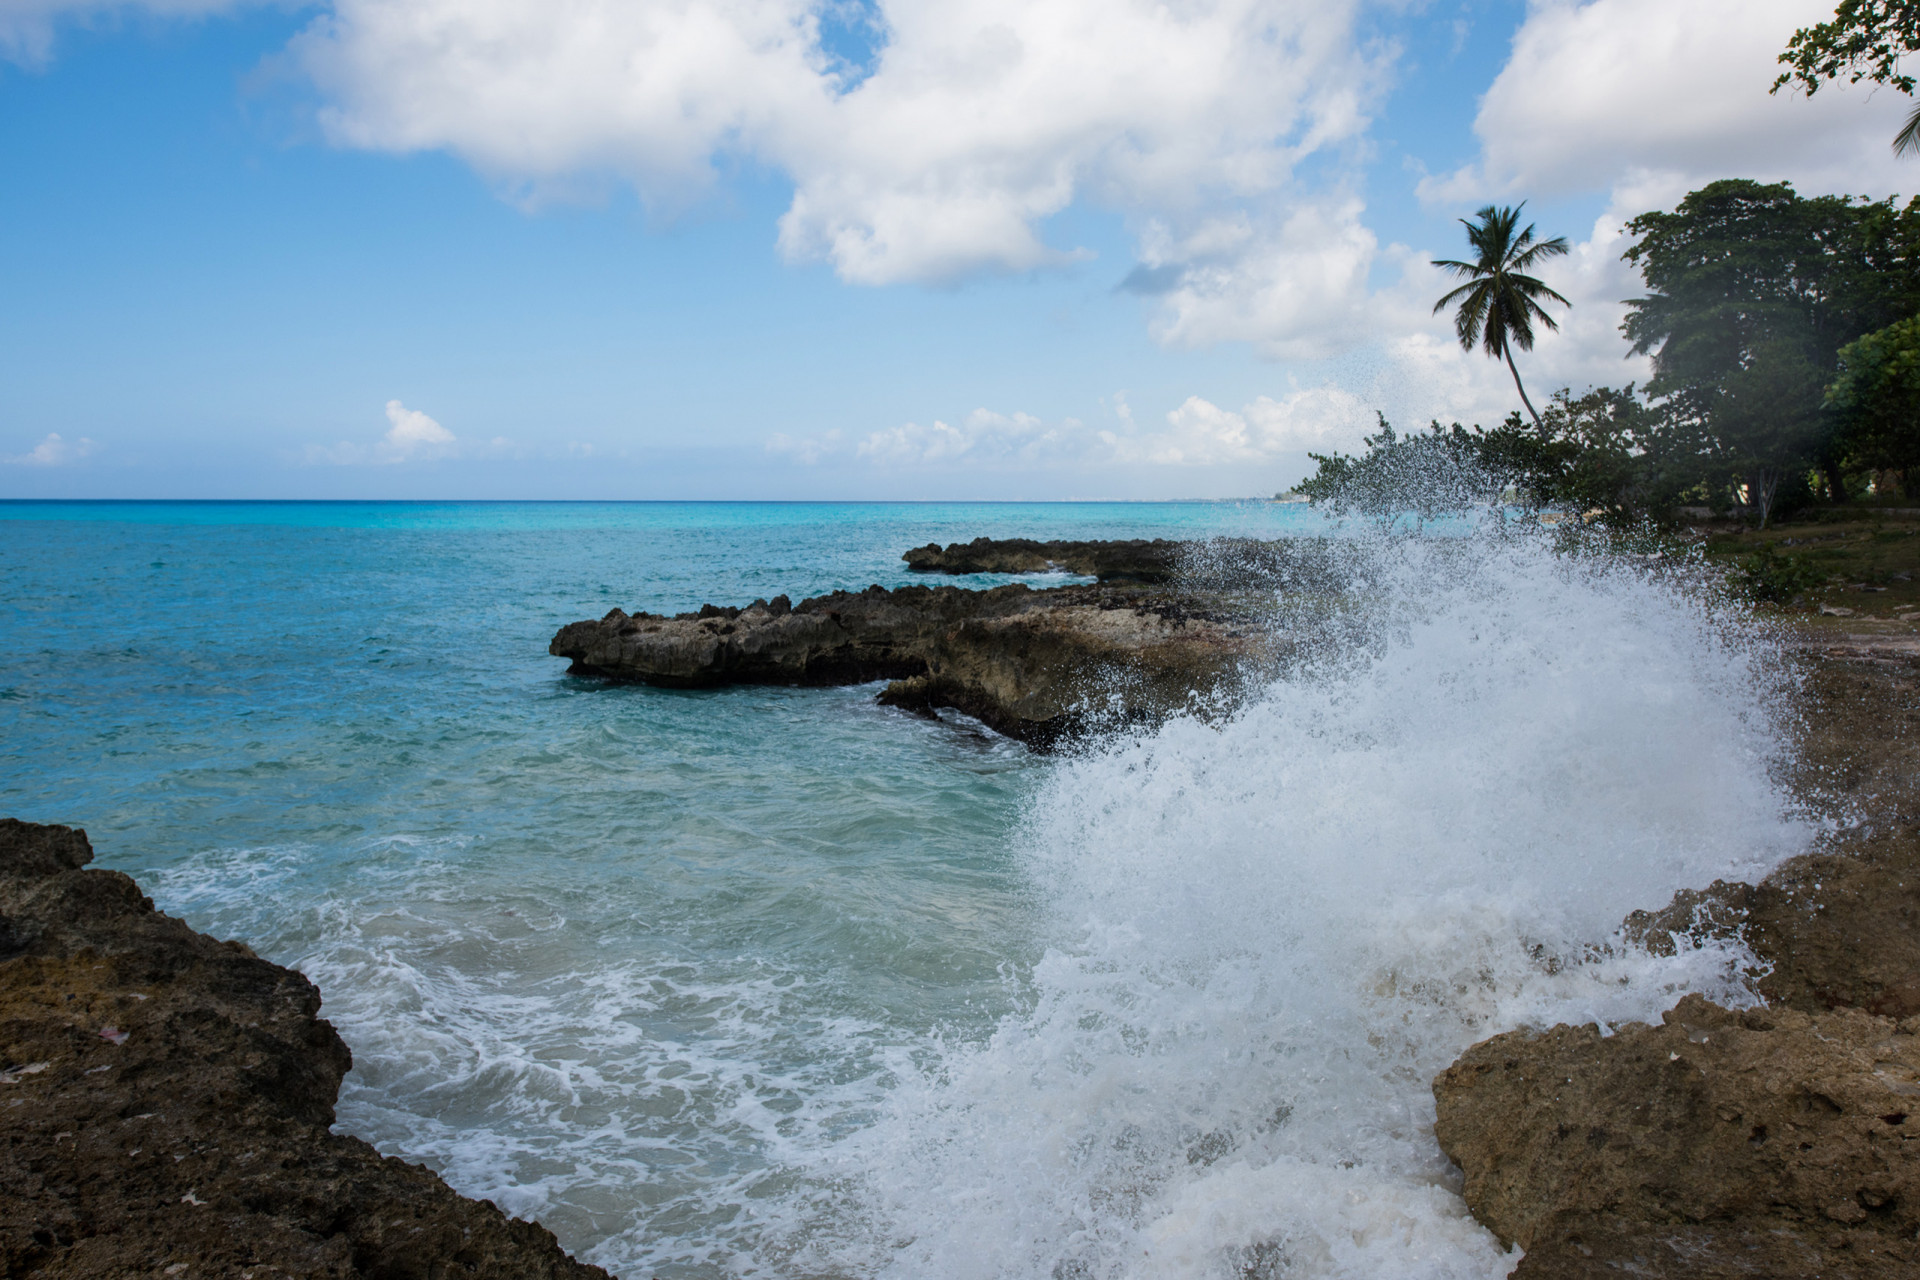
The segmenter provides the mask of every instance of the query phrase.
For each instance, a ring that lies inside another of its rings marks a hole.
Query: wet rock
[[[549,653],[570,659],[572,673],[683,689],[755,682],[818,685],[890,680],[881,702],[923,713],[953,707],[1002,732],[1042,748],[1094,724],[1146,721],[1228,697],[1250,673],[1266,670],[1285,648],[1251,610],[1162,588],[1067,587],[1039,592],[1018,584],[985,591],[921,586],[832,593],[780,609],[758,602],[743,609],[710,606],[673,617],[613,610],[600,620],[568,624],[551,641]]]
[[[0,820],[0,1184],[0,1275],[117,1280],[121,1277],[373,1277],[414,1280],[453,1276],[587,1280],[607,1273],[569,1258],[546,1229],[454,1193],[433,1173],[328,1130],[350,1052],[318,1012],[320,993],[302,975],[260,959],[241,943],[216,941],[155,910],[132,879],[118,872],[83,869],[93,854],[83,831]]]
[[[1465,1175],[1464,1195],[1478,1218],[1503,1238],[1528,1250],[1518,1279],[1629,1274],[1672,1277],[1911,1276],[1920,1268],[1920,1019],[1898,1022],[1850,1009],[1814,1016],[1795,1010],[1728,1011],[1692,995],[1668,1013],[1660,1027],[1631,1025],[1606,1038],[1593,1026],[1510,1033],[1476,1045],[1435,1081],[1438,1140]]]

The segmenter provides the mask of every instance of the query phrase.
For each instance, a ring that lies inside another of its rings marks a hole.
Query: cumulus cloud
[[[1148,300],[1153,337],[1172,349],[1244,342],[1276,361],[1371,360],[1339,374],[1346,391],[1402,420],[1433,415],[1495,420],[1515,401],[1503,367],[1457,349],[1444,318],[1428,314],[1438,281],[1427,252],[1379,242],[1360,192],[1369,120],[1390,85],[1395,45],[1366,33],[1378,0],[860,0],[858,25],[874,42],[856,66],[830,52],[821,25],[846,22],[855,0],[326,0],[290,54],[319,91],[322,128],[341,147],[456,153],[524,204],[572,198],[620,181],[669,212],[702,198],[730,166],[764,166],[794,184],[776,236],[788,259],[825,261],[846,281],[874,285],[1046,267],[1084,256],[1049,220],[1076,203],[1117,211],[1137,238],[1137,267],[1121,287]],[[1766,93],[1788,34],[1828,14],[1832,0],[1530,0],[1507,62],[1481,100],[1474,162],[1419,184],[1430,210],[1462,213],[1485,200],[1606,194],[1610,206],[1569,260],[1553,264],[1553,283],[1577,305],[1522,363],[1531,388],[1625,382],[1645,369],[1621,358],[1620,305],[1639,285],[1619,261],[1622,221],[1718,176],[1794,177],[1803,190],[1895,191],[1912,177],[1886,146],[1906,100],[1837,86],[1810,98]],[[1119,422],[1110,443],[1085,424],[979,411],[956,423],[908,424],[860,439],[778,437],[768,447],[804,463],[842,455],[880,466],[941,457],[986,466],[1054,458],[1259,456],[1310,419],[1297,391],[1271,402],[1286,411],[1211,406],[1143,432]],[[250,0],[0,0],[0,50],[41,50],[56,17],[118,12],[203,13]],[[389,435],[383,442],[316,451],[316,459],[379,462],[468,454],[465,442]]]
[[[1163,416],[1164,426],[1142,430],[1123,394],[1114,396],[1114,427],[1095,427],[1072,417],[1051,423],[1028,413],[977,409],[955,424],[936,419],[929,426],[911,422],[850,439],[837,430],[804,440],[777,434],[766,448],[806,466],[834,460],[888,469],[975,467],[985,469],[1029,470],[1052,467],[1093,468],[1142,465],[1194,467],[1266,462],[1303,451],[1354,447],[1374,419],[1358,397],[1330,385],[1296,390],[1278,400],[1264,396],[1234,412],[1194,395]]]
[[[1178,238],[1162,224],[1150,224],[1141,247],[1142,267],[1128,277],[1133,290],[1159,294],[1162,308],[1152,327],[1156,339],[1172,347],[1202,347],[1226,341],[1246,341],[1273,358],[1323,358],[1369,338],[1376,318],[1369,304],[1368,279],[1379,251],[1377,239],[1362,223],[1363,203],[1352,198],[1300,204],[1277,218],[1259,220],[1243,209],[1207,219]]]
[[[345,440],[332,446],[308,446],[304,460],[310,464],[351,465],[387,465],[461,457],[501,456],[512,450],[511,442],[501,436],[475,446],[462,441],[437,421],[423,412],[409,409],[398,398],[387,402],[384,409],[390,428],[371,446]]]
[[[1767,91],[1780,68],[1775,60],[1794,30],[1832,17],[1831,0],[1536,0],[1515,36],[1512,57],[1484,96],[1475,126],[1483,151],[1474,165],[1422,184],[1424,198],[1448,203],[1523,192],[1544,195],[1637,187],[1654,208],[1711,179],[1733,176],[1794,180],[1806,190],[1889,191],[1912,183],[1912,169],[1896,161],[1889,146],[1908,101],[1894,93],[1835,85],[1812,97]]]
[[[98,447],[92,439],[84,437],[68,442],[58,433],[48,433],[33,449],[23,454],[6,456],[3,461],[11,465],[51,467],[74,463],[94,453]]]
[[[1042,223],[1083,196],[1122,209],[1188,210],[1216,198],[1277,190],[1303,156],[1359,133],[1379,84],[1379,63],[1353,35],[1361,0],[1198,0],[1178,6],[1129,0],[877,0],[880,45],[869,73],[855,77],[820,47],[821,0],[339,0],[296,44],[297,57],[329,99],[321,121],[339,143],[390,150],[449,149],[534,199],[570,192],[584,173],[619,174],[651,201],[671,205],[699,193],[721,155],[777,165],[796,183],[778,238],[788,257],[828,260],[845,280],[874,284],[945,280],[977,270],[1021,270],[1071,258],[1075,247],[1047,244]]]

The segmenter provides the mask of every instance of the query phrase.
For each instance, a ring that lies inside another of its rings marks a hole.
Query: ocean
[[[1344,536],[1305,507],[1271,504],[0,503],[0,814],[85,826],[104,865],[133,873],[162,909],[310,975],[354,1057],[337,1125],[555,1231],[568,1249],[625,1277],[1492,1277],[1517,1261],[1467,1215],[1431,1134],[1430,1078],[1468,1043],[1510,1026],[1652,1017],[1687,989],[1741,1002],[1740,954],[1712,947],[1653,958],[1611,936],[1622,914],[1718,876],[1750,878],[1803,847],[1812,829],[1778,781],[1791,736],[1772,708],[1787,679],[1764,637],[1679,579],[1503,537],[1476,551],[1405,539],[1374,553],[1352,645],[1304,664],[1224,722],[1181,721],[1058,756],[1038,756],[955,715],[931,722],[873,705],[874,688],[667,691],[573,679],[545,647],[559,625],[619,607],[660,612],[909,581],[903,550],[971,537]]]

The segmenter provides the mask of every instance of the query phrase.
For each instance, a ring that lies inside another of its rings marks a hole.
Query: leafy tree
[[[1789,69],[1776,79],[1772,92],[1797,81],[1811,97],[1822,84],[1846,76],[1851,84],[1866,80],[1887,85],[1910,97],[1915,93],[1916,79],[1899,71],[1897,64],[1902,56],[1920,49],[1920,3],[1915,0],[1841,0],[1831,21],[1796,31],[1778,60]],[[1920,107],[1912,111],[1893,142],[1897,154],[1920,152]]]
[[[1920,317],[1913,317],[1856,339],[1838,352],[1839,374],[1826,393],[1825,403],[1842,420],[1840,442],[1857,465],[1876,471],[1900,471],[1902,489],[1910,493],[1908,476],[1920,479],[1920,413]]]
[[[1536,242],[1534,225],[1516,230],[1523,204],[1515,207],[1486,206],[1477,213],[1478,223],[1461,219],[1476,257],[1472,262],[1441,260],[1433,264],[1469,281],[1445,294],[1434,306],[1435,314],[1456,303],[1455,328],[1462,348],[1470,352],[1479,344],[1490,358],[1506,360],[1527,413],[1538,423],[1540,416],[1527,397],[1511,349],[1532,350],[1535,321],[1551,331],[1558,326],[1539,303],[1545,297],[1569,306],[1566,299],[1529,273],[1545,260],[1569,252],[1563,236]]]
[[[1516,412],[1492,431],[1475,431],[1482,465],[1490,473],[1509,477],[1522,507],[1559,506],[1594,517],[1607,524],[1625,527],[1675,502],[1680,485],[1670,459],[1662,416],[1642,401],[1631,385],[1623,389],[1596,388],[1575,399],[1569,390],[1557,391],[1539,422],[1527,425]]]
[[[1309,454],[1318,467],[1316,473],[1295,487],[1315,506],[1325,506],[1338,516],[1359,515],[1390,531],[1403,517],[1412,516],[1415,530],[1439,516],[1455,513],[1498,496],[1505,479],[1491,474],[1483,464],[1478,438],[1457,423],[1443,429],[1436,420],[1427,431],[1399,435],[1383,415],[1377,415],[1379,432],[1363,439],[1364,450],[1359,456]]]
[[[1645,213],[1628,224],[1637,241],[1623,256],[1641,269],[1650,294],[1630,302],[1624,330],[1634,352],[1654,355],[1654,374],[1646,390],[1665,401],[1672,455],[1690,457],[1705,482],[1743,489],[1765,525],[1783,478],[1816,462],[1837,482],[1838,463],[1822,401],[1839,346],[1857,334],[1866,315],[1881,316],[1915,285],[1910,257],[1883,280],[1912,219],[1890,203],[1861,205],[1844,196],[1801,199],[1790,186],[1728,179],[1689,194],[1673,212]]]

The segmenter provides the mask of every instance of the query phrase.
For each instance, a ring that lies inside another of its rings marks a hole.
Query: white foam
[[[1772,778],[1783,748],[1772,716],[1782,679],[1767,649],[1673,580],[1615,562],[1566,558],[1531,540],[1494,539],[1393,544],[1374,553],[1371,608],[1347,630],[1353,645],[1276,684],[1225,724],[1185,720],[1064,762],[1043,787],[1021,837],[1030,875],[1051,908],[1056,946],[1033,972],[1031,1006],[1002,1020],[987,1042],[951,1046],[894,1092],[883,1120],[819,1156],[813,1176],[851,1185],[837,1219],[781,1246],[794,1270],[921,1277],[1502,1277],[1517,1260],[1467,1216],[1432,1132],[1431,1078],[1470,1043],[1511,1026],[1653,1018],[1686,990],[1746,1002],[1738,949],[1707,947],[1663,959],[1626,947],[1614,932],[1628,910],[1661,904],[1678,887],[1759,875],[1807,839]]]

